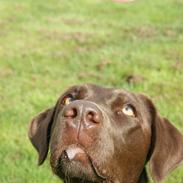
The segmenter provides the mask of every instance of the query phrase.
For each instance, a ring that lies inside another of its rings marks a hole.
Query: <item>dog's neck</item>
[[[64,181],[64,183],[95,183],[93,182],[87,181],[87,180],[76,178],[65,178]]]
[[[96,183],[94,182],[93,182],[77,178],[65,178],[64,181],[64,183]],[[148,183],[148,178],[147,173],[145,168],[144,168],[139,178],[138,183]],[[107,181],[103,180],[105,181],[99,182],[102,183],[114,183],[111,181]]]

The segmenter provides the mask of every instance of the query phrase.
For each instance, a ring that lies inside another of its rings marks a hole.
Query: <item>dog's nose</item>
[[[88,128],[96,126],[102,123],[102,113],[98,106],[94,103],[87,101],[78,100],[71,103],[64,107],[63,113],[63,117],[67,119],[68,123],[73,127],[77,128],[79,125],[83,127],[84,128]]]

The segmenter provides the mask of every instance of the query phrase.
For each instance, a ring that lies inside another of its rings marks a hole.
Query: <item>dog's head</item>
[[[50,162],[54,173],[63,179],[71,179],[82,180],[92,182],[100,182],[104,181],[111,182],[120,182],[137,183],[146,163],[149,161],[152,178],[156,182],[160,183],[169,172],[183,162],[183,137],[178,131],[167,119],[160,117],[150,99],[143,95],[129,92],[125,90],[109,88],[88,84],[89,85],[74,86],[67,90],[58,100],[54,106],[41,113],[32,120],[29,130],[29,137],[32,143],[38,152],[39,156],[39,164],[43,163],[47,155],[49,147],[51,152]]]

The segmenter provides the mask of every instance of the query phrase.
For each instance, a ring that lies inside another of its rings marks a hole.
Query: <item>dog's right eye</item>
[[[65,97],[63,101],[63,105],[67,105],[74,101],[74,98],[72,96],[69,96]]]
[[[129,104],[126,105],[122,108],[122,112],[126,115],[131,116],[135,116],[135,111],[133,106]]]

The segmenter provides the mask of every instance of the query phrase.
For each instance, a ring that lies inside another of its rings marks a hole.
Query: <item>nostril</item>
[[[63,116],[66,117],[70,117],[75,118],[77,115],[77,109],[75,108],[69,108],[71,109],[66,109],[64,112]]]
[[[92,119],[94,114],[92,113],[94,112],[88,112],[87,117],[90,121]]]
[[[99,123],[101,119],[98,113],[94,112],[95,111],[90,111],[89,113],[88,111],[87,118],[88,120],[93,122],[94,123]]]

